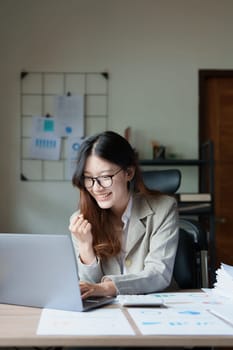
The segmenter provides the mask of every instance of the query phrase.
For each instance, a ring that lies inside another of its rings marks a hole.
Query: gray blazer
[[[157,197],[147,197],[137,194],[133,196],[133,203],[126,244],[125,264],[126,270],[124,274],[121,274],[120,261],[116,258],[112,258],[107,261],[101,261],[91,266],[82,264],[78,256],[78,247],[74,236],[73,240],[77,258],[80,280],[88,281],[93,283],[97,283],[106,278],[110,278],[115,284],[119,294],[136,294],[149,293],[163,290],[170,285],[172,278],[174,262],[178,243],[178,216],[176,200],[172,197],[164,195]]]

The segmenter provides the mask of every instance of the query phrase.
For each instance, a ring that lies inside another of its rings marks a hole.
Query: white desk
[[[175,347],[182,346],[186,347],[203,346],[209,347],[214,346],[228,347],[233,346],[233,336],[192,336],[188,335],[170,336],[153,335],[145,336],[141,335],[132,323],[131,323],[137,335],[129,336],[65,336],[61,335],[57,336],[50,335],[42,336],[37,335],[36,333],[41,312],[41,309],[7,305],[0,304],[0,347],[8,347],[12,346],[23,347],[35,346],[39,347],[58,346],[76,346],[92,346],[99,347],[103,346],[132,347],[140,346],[147,347]],[[119,305],[115,305],[107,307],[120,307]],[[125,309],[123,311],[127,313]]]

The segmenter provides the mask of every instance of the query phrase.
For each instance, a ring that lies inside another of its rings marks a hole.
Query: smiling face
[[[127,205],[129,198],[128,182],[133,178],[134,174],[134,169],[130,168],[126,170],[122,169],[117,165],[113,163],[107,161],[95,155],[91,155],[87,158],[84,170],[84,177],[91,178],[101,177],[110,176],[112,177],[112,182],[111,186],[105,188],[100,185],[99,181],[95,180],[94,181],[93,187],[87,188],[87,190],[96,201],[100,208],[105,209],[109,209],[111,208],[113,212],[117,214],[122,215]]]

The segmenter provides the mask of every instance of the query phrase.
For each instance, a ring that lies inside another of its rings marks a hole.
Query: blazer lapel
[[[151,215],[154,213],[145,198],[139,195],[135,195],[133,199],[133,204],[130,221],[129,222],[128,232],[132,233],[131,234],[127,236],[126,247],[126,257],[145,233],[146,229],[146,225],[145,221],[147,216]]]

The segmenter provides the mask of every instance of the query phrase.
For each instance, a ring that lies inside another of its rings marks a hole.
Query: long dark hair
[[[72,184],[80,189],[80,198],[79,207],[80,211],[88,221],[92,224],[93,244],[93,248],[97,256],[104,259],[109,257],[118,255],[121,250],[121,241],[119,235],[115,230],[113,223],[111,209],[101,209],[97,204],[94,198],[88,192],[84,185],[83,176],[87,158],[92,154],[117,165],[124,170],[126,170],[130,167],[135,167],[135,175],[131,182],[130,187],[131,191],[147,194],[155,193],[146,188],[143,182],[137,154],[131,145],[125,138],[113,131],[106,131],[87,138],[83,141],[78,152],[76,169],[72,179]]]

